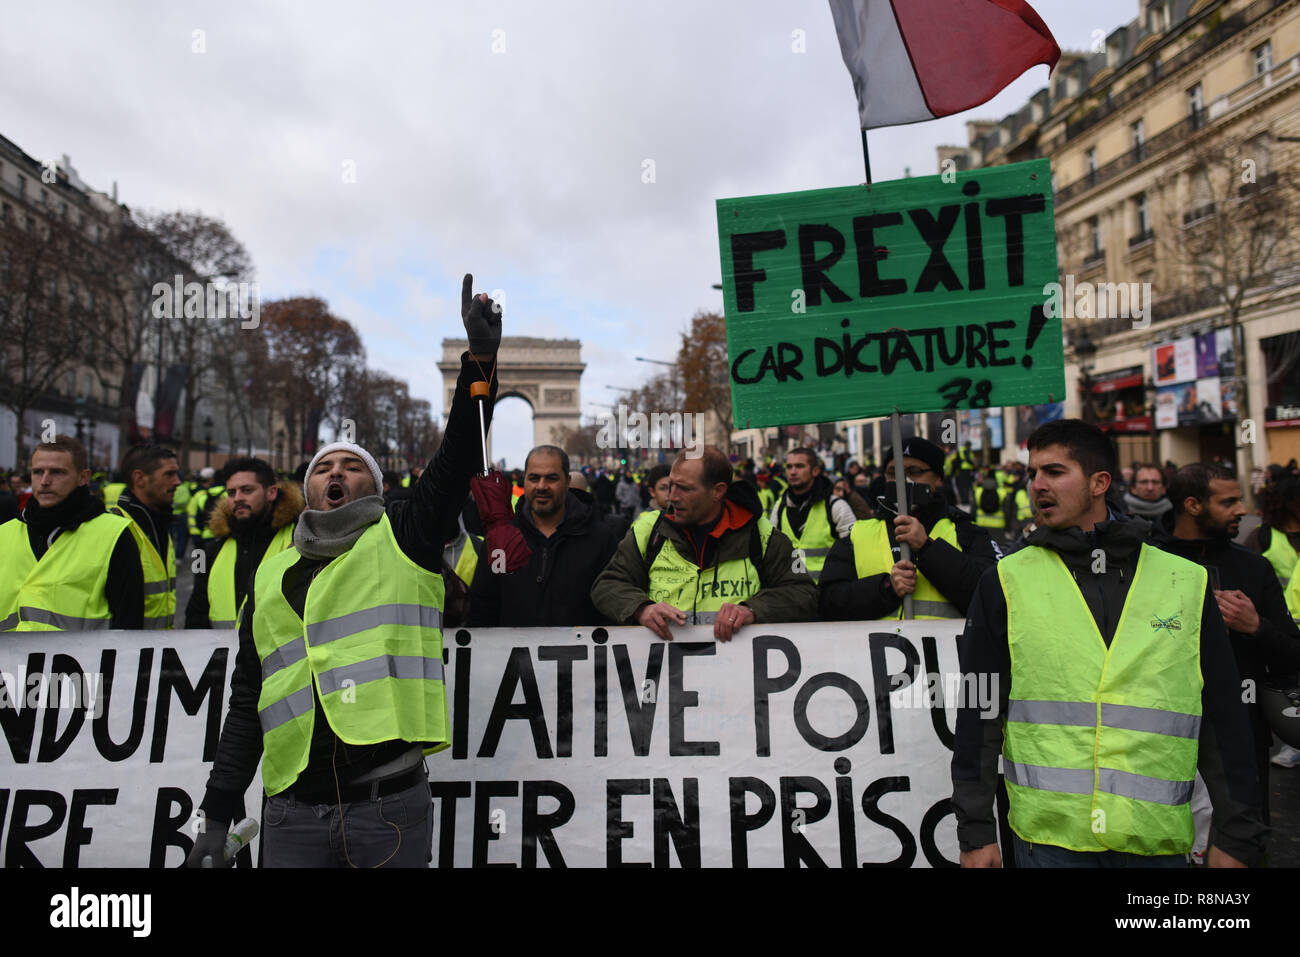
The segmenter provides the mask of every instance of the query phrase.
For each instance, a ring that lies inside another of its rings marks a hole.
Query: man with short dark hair
[[[823,474],[820,459],[811,448],[796,448],[787,453],[785,471],[790,486],[772,509],[769,517],[774,527],[781,530],[801,556],[808,572],[816,583],[819,579],[828,554],[836,541],[847,538],[856,519],[852,508],[845,499],[834,495],[833,483]]]
[[[1026,538],[1026,547],[1002,560],[981,579],[958,648],[965,682],[990,676],[999,694],[999,710],[988,714],[969,701],[959,706],[952,765],[954,807],[963,867],[1001,866],[992,811],[999,752],[1003,755],[1017,864],[1026,867],[1184,866],[1194,838],[1190,801],[1198,769],[1205,781],[1215,809],[1209,866],[1255,864],[1262,857],[1264,837],[1241,689],[1222,617],[1203,568],[1145,543],[1150,524],[1111,513],[1104,500],[1116,467],[1108,437],[1099,429],[1079,420],[1060,420],[1043,425],[1028,438],[1030,490],[1043,524]]]
[[[132,448],[123,458],[120,470],[127,486],[110,510],[131,519],[144,574],[145,604],[145,628],[166,630],[173,628],[176,609],[175,577],[176,567],[174,547],[170,532],[173,495],[180,481],[176,457],[171,449],[157,445],[140,445]]]
[[[89,494],[90,475],[85,448],[76,439],[61,435],[36,447],[31,459],[32,495],[19,518],[0,525],[0,631],[141,629],[144,611],[144,579],[138,549],[127,518],[106,512],[103,503]]]
[[[648,512],[639,517],[592,588],[592,602],[612,622],[642,624],[665,640],[672,640],[670,624],[713,624],[715,638],[726,642],[746,623],[816,620],[817,590],[808,573],[795,570],[793,547],[764,515],[753,488],[743,481],[731,482],[731,464],[720,450],[706,445],[698,457],[680,451],[671,468],[670,512]]]
[[[670,506],[670,491],[671,487],[670,472],[670,466],[665,464],[658,464],[648,471],[645,481],[645,485],[649,493],[650,500],[649,506],[645,511],[655,510],[662,512],[667,511]]]
[[[591,586],[614,552],[617,542],[613,532],[599,518],[589,494],[569,487],[570,462],[563,449],[547,444],[530,450],[523,469],[524,495],[512,518],[532,553],[527,566],[510,573],[491,570],[492,555],[485,556],[489,567],[476,570],[470,589],[468,624],[481,627],[509,626],[516,627],[584,625],[606,623],[590,599]]]
[[[1124,505],[1129,514],[1155,524],[1166,533],[1172,532],[1175,519],[1173,502],[1166,495],[1166,484],[1164,474],[1158,465],[1150,463],[1136,465],[1131,489],[1123,493]]]
[[[1242,518],[1246,513],[1241,488],[1234,472],[1221,466],[1197,463],[1179,469],[1168,489],[1176,519],[1172,536],[1157,534],[1152,539],[1159,547],[1206,567],[1220,612],[1227,627],[1239,674],[1243,681],[1242,699],[1250,716],[1263,821],[1268,824],[1268,773],[1272,732],[1258,704],[1258,688],[1265,683],[1283,687],[1293,685],[1300,665],[1300,634],[1287,607],[1281,587],[1266,558],[1234,542]]]
[[[185,610],[186,629],[234,628],[257,569],[263,560],[290,547],[297,518],[304,508],[302,493],[291,483],[279,484],[269,463],[255,457],[244,457],[227,462],[226,495],[219,499],[209,521],[215,537],[205,542],[203,570],[195,574],[193,590]]]

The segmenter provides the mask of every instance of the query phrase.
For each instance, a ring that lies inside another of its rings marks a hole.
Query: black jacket
[[[1210,843],[1250,866],[1261,859],[1266,829],[1261,820],[1249,728],[1232,651],[1212,590],[1207,582],[1201,621],[1202,718],[1198,768],[1206,783],[1215,810]],[[976,701],[958,709],[952,772],[954,790],[952,799],[961,850],[972,850],[994,842],[993,798],[997,779],[997,759],[1003,744],[1003,722],[1011,686],[1006,599],[995,569],[981,578],[959,646],[961,669],[965,675],[991,675],[1001,693],[997,715],[984,717]],[[1026,544],[1055,550],[1072,574],[1105,642],[1109,645],[1119,621],[1143,542],[1149,534],[1149,522],[1112,516],[1093,530],[1038,528],[1026,538]],[[1104,571],[1094,572],[1096,548],[1105,551]]]
[[[412,490],[411,498],[394,502],[386,511],[399,547],[417,565],[435,573],[441,572],[443,544],[459,532],[458,517],[469,490],[469,479],[479,468],[481,457],[478,413],[469,394],[470,383],[483,379],[475,363],[464,353],[446,430],[436,454]],[[253,640],[254,594],[249,593],[239,631],[239,648],[231,684],[230,703],[201,809],[214,822],[227,823],[242,812],[242,798],[262,757],[263,741],[257,706],[261,688],[261,663]],[[324,794],[409,751],[409,742],[390,741],[368,746],[353,746],[340,741],[330,727],[317,696],[308,764],[292,787],[299,794]],[[310,580],[329,562],[301,557],[285,574],[282,587],[286,600],[301,616]],[[494,376],[485,410],[489,421],[498,384]]]
[[[513,520],[533,552],[528,566],[510,574],[493,574],[490,560],[478,568],[470,592],[469,626],[483,627],[565,626],[609,623],[593,606],[590,596],[593,583],[613,555],[619,541],[607,524],[601,521],[589,493],[572,489],[566,491],[564,519],[548,539],[537,529],[527,499],[521,499]]]
[[[1271,746],[1272,734],[1258,704],[1258,687],[1263,682],[1285,687],[1294,684],[1300,665],[1300,633],[1291,617],[1279,582],[1270,563],[1260,555],[1227,539],[1183,539],[1153,531],[1152,544],[1208,568],[1211,589],[1240,590],[1252,601],[1261,621],[1254,635],[1228,630],[1240,678],[1253,683],[1255,695],[1243,694],[1251,720],[1257,755],[1263,751],[1263,770],[1267,771],[1267,752]]]
[[[111,629],[142,629],[144,624],[144,585],[143,568],[135,538],[128,529],[124,528],[110,556],[104,595],[111,612]],[[20,520],[26,523],[30,545],[35,556],[39,561],[59,534],[72,530],[106,512],[103,501],[90,495],[88,487],[79,485],[62,503],[50,509],[42,509],[35,497],[30,498]]]
[[[170,528],[173,518],[170,506],[159,509],[152,508],[137,500],[129,490],[125,490],[120,494],[117,504],[142,530],[157,551],[160,560],[165,562],[170,541]]]
[[[946,507],[931,518],[921,517],[929,532],[942,516],[954,521],[960,552],[945,541],[932,539],[912,558],[920,572],[955,606],[964,613],[984,572],[995,565],[1003,554],[998,544],[961,509]],[[829,552],[819,580],[819,611],[825,620],[878,620],[896,615],[902,601],[891,588],[889,573],[858,578],[851,538],[836,541]],[[895,561],[900,557],[891,516],[885,516],[885,522]]]

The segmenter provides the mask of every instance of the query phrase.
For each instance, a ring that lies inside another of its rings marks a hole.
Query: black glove
[[[192,868],[202,868],[204,857],[211,857],[211,867],[220,868],[233,866],[234,860],[226,861],[224,855],[224,849],[227,838],[227,825],[208,820],[204,831],[197,836],[192,850],[186,861],[186,866]]]
[[[490,298],[481,294],[477,296],[472,295],[473,274],[465,274],[462,290],[462,317],[468,340],[470,353],[474,355],[483,355],[494,354],[498,351],[502,332],[502,308]]]

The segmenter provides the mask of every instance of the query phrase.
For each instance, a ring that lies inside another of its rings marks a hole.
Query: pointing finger
[[[467,315],[471,304],[473,279],[472,274],[466,273],[463,280],[462,291],[462,314]]]

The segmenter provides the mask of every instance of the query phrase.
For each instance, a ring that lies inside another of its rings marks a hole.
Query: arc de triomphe
[[[578,429],[581,416],[580,379],[585,366],[580,357],[581,340],[504,336],[497,356],[498,400],[513,396],[524,399],[533,410],[534,445],[559,444],[559,430],[563,428]],[[465,338],[442,339],[443,355],[438,367],[442,374],[444,389],[444,419],[451,405],[460,368],[460,356],[469,347]]]

